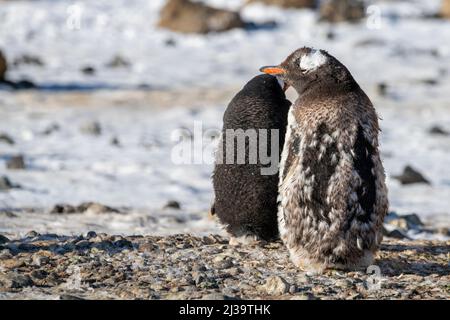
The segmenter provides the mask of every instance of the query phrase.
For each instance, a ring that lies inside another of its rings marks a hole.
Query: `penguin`
[[[262,67],[260,71],[280,78],[297,91],[298,97],[288,113],[288,126],[280,165],[278,222],[280,235],[290,254],[291,259],[298,268],[313,274],[323,273],[327,269],[337,269],[356,270],[364,268],[371,264],[382,239],[382,222],[388,210],[388,197],[385,182],[385,174],[378,147],[379,124],[377,114],[370,100],[344,65],[326,51],[305,47],[294,51],[280,66]]]
[[[223,127],[215,160],[215,166],[212,176],[214,191],[214,200],[209,213],[216,216],[229,235],[231,245],[254,243],[258,241],[272,241],[278,239],[277,204],[279,169],[279,165],[287,124],[287,116],[291,103],[286,98],[284,91],[284,84],[275,77],[264,74],[253,78],[236,94],[227,107],[223,117]],[[239,156],[245,156],[245,161],[239,161]],[[270,159],[270,165],[267,160]]]

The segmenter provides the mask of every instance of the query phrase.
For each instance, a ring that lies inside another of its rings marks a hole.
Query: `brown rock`
[[[247,3],[253,3],[258,2],[262,3],[266,5],[270,5],[277,6],[285,8],[314,8],[316,4],[317,0],[247,0]]]
[[[450,19],[450,0],[443,0],[442,2],[441,11],[440,13],[441,17],[445,18]]]
[[[360,20],[365,17],[365,6],[362,0],[326,0],[321,2],[320,9],[320,19],[326,21],[337,23],[346,21],[351,22],[355,22]]]
[[[201,3],[195,3],[188,0],[168,0],[166,4],[161,11],[158,26],[164,28],[169,29],[173,31],[185,33],[196,33],[205,34],[211,32],[220,32],[229,30],[235,28],[244,28],[244,23],[239,14],[239,13],[227,10],[214,8]]]
[[[6,165],[8,169],[15,170],[22,170],[26,169],[24,158],[22,155],[17,155],[12,157],[7,161]]]
[[[1,51],[0,52],[0,81],[4,80],[5,79],[5,75],[7,70],[7,62],[5,57]]]

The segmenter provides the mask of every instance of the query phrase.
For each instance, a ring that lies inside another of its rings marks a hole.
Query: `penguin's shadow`
[[[446,265],[427,260],[425,256],[432,256],[445,254],[448,255],[450,251],[450,247],[443,245],[431,246],[423,245],[411,245],[411,246],[404,244],[382,244],[382,251],[392,253],[400,253],[409,250],[416,251],[418,256],[423,259],[408,259],[408,257],[401,257],[397,256],[389,257],[382,257],[376,260],[376,264],[380,267],[382,274],[389,276],[399,276],[403,274],[411,274],[423,276],[435,275],[442,276],[446,276],[450,275],[450,268]]]

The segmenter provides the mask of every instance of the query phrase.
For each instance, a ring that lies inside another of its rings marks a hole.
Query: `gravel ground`
[[[290,262],[286,251],[281,243],[260,244],[255,246],[229,246],[226,239],[217,235],[199,237],[183,234],[163,237],[151,236],[132,236],[124,237],[91,232],[82,236],[41,235],[31,231],[23,239],[9,239],[0,236],[0,298],[7,299],[260,299],[450,299],[449,253],[450,241],[404,241],[386,238],[371,270],[356,272],[331,271],[319,276],[311,276],[297,270]]]

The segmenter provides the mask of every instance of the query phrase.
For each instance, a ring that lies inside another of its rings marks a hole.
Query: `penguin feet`
[[[245,235],[240,236],[236,236],[230,235],[230,237],[229,244],[233,246],[240,245],[240,244],[249,245],[254,245],[261,241],[260,240],[258,236],[251,234],[247,234]]]
[[[305,272],[309,275],[319,275],[323,273],[327,268],[327,264],[312,260],[308,256],[307,252],[302,249],[298,248],[289,250],[291,260],[296,267]]]
[[[373,264],[374,259],[374,255],[373,251],[365,250],[362,256],[355,261],[355,262],[344,264],[337,264],[332,266],[333,268],[341,270],[350,271],[366,271],[367,267]]]

